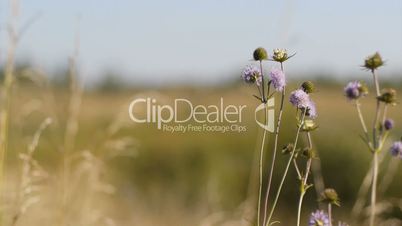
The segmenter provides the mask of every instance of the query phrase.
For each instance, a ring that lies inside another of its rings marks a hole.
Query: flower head
[[[368,94],[368,90],[366,86],[360,82],[358,81],[352,81],[354,82],[349,82],[345,88],[344,89],[345,94],[348,99],[351,100],[357,99],[364,96]]]
[[[293,105],[299,109],[304,110],[306,115],[307,116],[311,118],[316,118],[317,116],[316,106],[314,102],[313,102],[308,94],[301,88],[291,92],[289,100],[291,103]]]
[[[396,94],[397,96],[396,90],[389,88],[391,89],[385,89],[382,94],[378,97],[377,96],[378,100],[379,100],[387,104],[395,105],[397,101]]]
[[[253,57],[255,61],[259,61],[266,60],[268,59],[268,55],[266,50],[264,48],[260,47],[256,49],[253,53]]]
[[[385,130],[391,130],[394,126],[394,121],[391,119],[386,119],[384,122],[383,128],[384,126]]]
[[[261,79],[261,75],[260,70],[256,67],[251,65],[247,65],[243,71],[242,75],[242,79],[247,83],[253,84],[251,83],[257,82],[257,86],[258,85],[258,81]]]
[[[289,100],[291,103],[291,104],[300,109],[304,109],[311,105],[311,101],[309,96],[306,92],[301,89],[294,90],[296,91],[291,92]]]
[[[270,72],[269,74],[273,87],[278,91],[282,92],[284,88],[286,85],[286,80],[285,75],[283,71],[279,69],[273,68]]]
[[[330,203],[335,205],[340,206],[340,201],[337,193],[335,189],[330,188],[326,188],[321,195],[320,201],[323,202]]]
[[[308,116],[312,118],[316,118],[318,114],[317,115],[316,107],[315,103],[311,100],[310,100],[307,105],[306,117],[307,116]]]
[[[394,142],[390,149],[390,152],[392,156],[402,158],[402,143],[401,141],[398,141]]]
[[[366,58],[364,63],[364,67],[370,70],[374,70],[378,68],[379,67],[384,65],[384,63],[381,56],[377,51],[376,53]]]
[[[313,82],[309,81],[306,81],[302,83],[301,88],[307,93],[313,93],[315,91],[315,87]]]
[[[288,54],[286,49],[274,49],[273,60],[278,61],[276,62],[281,62],[281,63],[285,61],[289,58],[288,55]]]
[[[321,210],[318,210],[314,212],[310,215],[310,217],[309,221],[308,226],[329,226],[330,224],[328,215]]]

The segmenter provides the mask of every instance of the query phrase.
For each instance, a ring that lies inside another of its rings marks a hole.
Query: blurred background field
[[[78,119],[76,139],[72,156],[78,156],[72,162],[72,176],[68,184],[70,195],[67,212],[71,225],[250,225],[255,207],[257,165],[254,159],[261,134],[254,120],[254,110],[258,103],[252,96],[255,90],[244,84],[235,82],[228,86],[203,87],[187,86],[156,88],[132,88],[94,89],[84,92]],[[69,90],[62,86],[51,86],[43,82],[33,83],[22,79],[14,86],[7,173],[9,206],[7,206],[11,214],[14,210],[15,187],[20,181],[21,162],[17,157],[19,153],[25,152],[41,122],[49,116],[54,122],[44,130],[34,157],[42,165],[48,176],[39,182],[40,201],[29,208],[19,221],[22,226],[24,222],[33,225],[50,225],[58,219],[60,190],[64,185],[60,180],[60,167],[62,163],[63,144]],[[344,97],[342,83],[317,81],[318,92],[312,95],[317,104],[319,129],[313,133],[313,141],[319,156],[326,186],[336,188],[342,200],[342,208],[335,208],[335,218],[349,220],[351,206],[364,176],[369,168],[370,155],[360,138],[361,130],[355,109]],[[216,104],[222,96],[227,104],[247,105],[243,124],[247,126],[247,132],[209,133],[170,133],[159,130],[154,125],[133,123],[129,118],[128,106],[135,97],[154,97],[167,103],[175,98],[188,98],[195,104]],[[281,219],[282,225],[292,225],[295,219],[298,186],[294,169],[286,181],[276,218]],[[400,167],[391,184],[380,200],[392,199],[396,207],[386,210],[385,215],[390,215],[401,220],[402,213],[400,204],[402,197],[400,179],[402,175]],[[283,134],[280,138],[280,146],[293,141],[296,129],[294,111],[287,103],[285,114]],[[390,140],[397,140],[402,134],[401,120],[401,105],[390,108],[390,117],[396,120],[396,128]],[[316,194],[313,189],[308,193],[302,219],[318,207]],[[363,100],[363,112],[367,114],[375,107],[370,100],[371,96]],[[279,168],[283,169],[287,157],[280,155],[278,159]],[[276,170],[274,185],[278,183],[280,170]],[[300,82],[292,81],[290,89],[296,88]],[[399,82],[382,86],[401,87]],[[366,116],[367,124],[373,119],[370,114]],[[272,150],[272,140],[270,140],[267,151]],[[386,163],[391,158],[387,154]],[[234,75],[234,82],[239,75]],[[386,152],[390,144],[386,144]]]
[[[0,136],[8,131],[4,179],[0,178],[0,187],[3,191],[0,206],[0,226],[22,226],[27,225],[96,226],[255,226],[258,185],[258,149],[262,134],[254,119],[254,109],[259,103],[253,96],[255,88],[241,82],[240,74],[246,64],[252,64],[252,51],[259,46],[265,47],[271,55],[273,48],[286,48],[289,54],[297,53],[285,65],[289,93],[307,79],[316,83],[317,92],[312,94],[318,109],[318,129],[312,133],[314,147],[320,158],[314,160],[314,166],[321,166],[325,185],[338,190],[342,206],[334,208],[334,219],[351,222],[351,212],[360,186],[370,166],[371,156],[359,135],[362,131],[355,108],[344,96],[343,88],[347,81],[362,80],[370,86],[370,94],[361,101],[366,123],[371,125],[375,108],[371,74],[361,68],[365,57],[378,50],[385,60],[385,66],[378,70],[382,88],[393,88],[402,93],[402,0],[377,1],[373,0],[304,1],[216,0],[190,1],[179,0],[127,1],[90,0],[50,1],[0,0],[0,75],[1,87],[0,112],[10,106],[10,125],[0,123]],[[186,98],[194,104],[218,104],[222,97],[226,104],[247,105],[243,117],[247,132],[202,132],[170,133],[157,130],[156,125],[137,124],[130,120],[128,110],[130,102],[137,97],[152,97],[162,104],[171,104],[175,98]],[[396,125],[384,150],[384,161],[380,170],[378,216],[382,226],[402,226],[402,170],[398,159],[391,160],[388,151],[390,144],[402,136],[402,106],[399,104],[389,109],[389,117],[395,119]],[[299,185],[293,168],[287,178],[274,219],[281,221],[281,225],[295,225]],[[279,146],[292,142],[296,131],[295,109],[286,104]],[[302,225],[307,225],[308,215],[319,207],[315,189],[310,189],[306,196],[302,216]],[[288,156],[278,155],[273,185],[275,191]],[[350,226],[368,225],[363,218],[368,215],[368,209],[362,209],[360,218]],[[273,142],[270,134],[265,160],[269,163]],[[274,62],[264,62],[265,75],[274,66]],[[8,122],[7,114],[1,114],[0,121]],[[264,169],[264,182],[269,169],[267,163]],[[302,136],[301,145],[307,144]]]

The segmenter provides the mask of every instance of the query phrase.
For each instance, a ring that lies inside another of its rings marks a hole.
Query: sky
[[[387,65],[381,72],[385,76],[398,75],[402,78],[402,0],[338,0],[334,1],[322,0],[195,0],[149,0],[143,1],[129,0],[20,0],[19,28],[35,17],[40,15],[23,35],[18,46],[17,57],[18,61],[28,61],[50,74],[66,65],[68,57],[73,54],[75,37],[78,30],[80,43],[79,54],[80,76],[87,83],[95,82],[108,72],[118,74],[133,83],[163,84],[172,83],[213,83],[227,80],[239,75],[244,66],[251,63],[252,53],[255,48],[261,46],[270,51],[275,48],[285,48],[291,53],[298,53],[286,65],[286,72],[295,77],[303,75],[313,75],[323,71],[344,79],[355,76],[365,76],[360,67],[365,56],[379,51],[387,61]],[[9,17],[9,0],[0,0],[0,63],[4,65],[4,57],[7,46],[7,33],[5,28]],[[274,67],[273,63],[266,63],[267,68]]]

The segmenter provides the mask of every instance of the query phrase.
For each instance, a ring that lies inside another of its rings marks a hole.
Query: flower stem
[[[300,190],[301,189],[300,193],[298,209],[297,222],[297,226],[300,226],[301,216],[301,212],[303,200],[306,192],[309,187],[307,184],[307,181],[309,176],[310,170],[312,163],[312,159],[310,156],[307,162],[305,174],[302,178],[301,181],[302,182],[301,186]],[[310,150],[312,149],[312,144],[310,132],[306,132],[307,136]]]
[[[297,222],[297,226],[300,226],[301,214],[301,212],[303,200],[305,193],[306,192],[302,192],[300,195],[298,207]]]
[[[330,202],[328,205],[328,212],[329,222],[329,226],[332,226],[332,205]]]
[[[370,222],[370,226],[374,226],[375,221],[376,207],[376,197],[377,187],[378,169],[378,153],[376,152],[372,154],[374,154],[373,161],[373,174],[371,200],[371,207]]]
[[[380,90],[377,74],[376,75],[375,70],[370,71],[372,72],[374,82],[376,90],[376,94],[378,98],[380,95]]]
[[[369,137],[368,130],[366,126],[366,124],[361,111],[360,104],[358,101],[359,100],[356,100],[356,104],[355,104],[360,121],[363,129],[364,135],[365,133],[366,141],[367,143],[370,148],[371,149],[372,149],[372,145]]]
[[[264,76],[263,71],[262,60],[260,60],[260,66],[261,78],[262,94],[262,100],[265,104],[267,100],[266,101],[265,93],[265,89]]]
[[[268,208],[268,203],[270,192],[275,164],[277,151],[278,145],[279,135],[282,118],[283,112],[285,95],[285,91],[286,87],[284,87],[282,91],[280,108],[277,122],[277,126],[275,132],[274,147],[272,155],[272,159],[271,166],[269,174],[268,183],[265,197],[264,214],[263,224],[265,225],[266,221],[267,214]],[[281,62],[281,68],[283,71],[283,65]]]
[[[260,226],[260,220],[261,208],[262,190],[263,171],[263,164],[264,150],[266,134],[266,129],[264,129],[262,140],[262,142],[260,152],[259,171],[259,191],[257,209],[257,225]],[[265,124],[269,123],[268,122],[268,109],[266,105],[265,106]]]
[[[380,95],[380,91],[378,79],[376,74],[374,70],[372,70],[373,77],[375,85],[377,97],[377,100],[375,116],[373,124],[373,142],[374,146],[373,157],[373,164],[372,168],[373,174],[372,173],[371,200],[371,205],[370,222],[370,226],[374,226],[375,221],[376,207],[376,192],[377,188],[378,166],[378,157],[379,141],[377,135],[377,128],[379,120],[380,112],[380,102],[378,98]]]
[[[285,180],[291,164],[295,154],[296,150],[297,143],[299,138],[300,131],[303,125],[304,125],[304,121],[306,113],[306,111],[303,111],[301,122],[298,127],[297,131],[293,148],[291,155],[287,163],[284,174],[283,174],[278,190],[276,194],[272,208],[270,211],[268,219],[266,222],[266,226],[268,226],[270,223],[275,209]]]

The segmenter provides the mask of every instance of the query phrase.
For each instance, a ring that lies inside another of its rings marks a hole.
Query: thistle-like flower
[[[383,126],[385,130],[389,131],[390,130],[394,127],[394,121],[391,119],[386,119],[384,122]]]
[[[309,94],[308,94],[301,88],[291,92],[289,100],[293,106],[294,106],[301,110],[305,110],[306,116],[310,117],[311,118],[315,118],[317,117],[317,113],[315,104],[310,98]]]
[[[273,57],[272,57],[274,61],[281,62],[281,63],[285,61],[289,58],[288,55],[287,50],[285,49],[274,49],[273,53],[274,51]]]
[[[390,149],[390,152],[392,156],[402,158],[402,143],[401,141],[398,141],[394,142]]]
[[[311,118],[316,118],[318,115],[316,110],[316,106],[314,102],[311,100],[310,100],[307,106],[306,116],[309,116]]]
[[[311,105],[310,101],[311,102],[309,95],[303,90],[302,89],[298,89],[292,92],[291,92],[289,100],[292,105],[300,109],[304,109],[309,108],[307,107]]]
[[[318,210],[314,212],[310,215],[310,217],[309,221],[308,226],[329,226],[330,224],[329,220],[329,216],[321,210]]]
[[[268,55],[266,50],[264,48],[260,47],[256,49],[253,53],[253,57],[255,61],[259,61],[266,60],[268,59]]]
[[[384,65],[384,63],[381,56],[377,51],[376,53],[366,58],[364,63],[364,67],[370,70],[374,70],[378,68],[379,67]]]
[[[270,80],[273,86],[277,91],[282,92],[284,88],[286,85],[286,80],[285,75],[283,71],[279,69],[274,68],[270,71],[269,75],[271,80]]]
[[[368,89],[366,85],[358,81],[351,81],[353,82],[349,82],[344,89],[345,94],[348,99],[351,100],[355,100],[365,96],[368,94]]]
[[[247,65],[243,71],[242,74],[242,79],[247,83],[248,83],[252,84],[256,82],[257,84],[258,85],[261,80],[261,75],[260,70],[256,67],[252,65]]]
[[[387,104],[395,105],[397,100],[396,95],[396,90],[392,89],[387,89],[382,92],[382,93],[378,98],[377,96],[378,100],[379,100]]]

